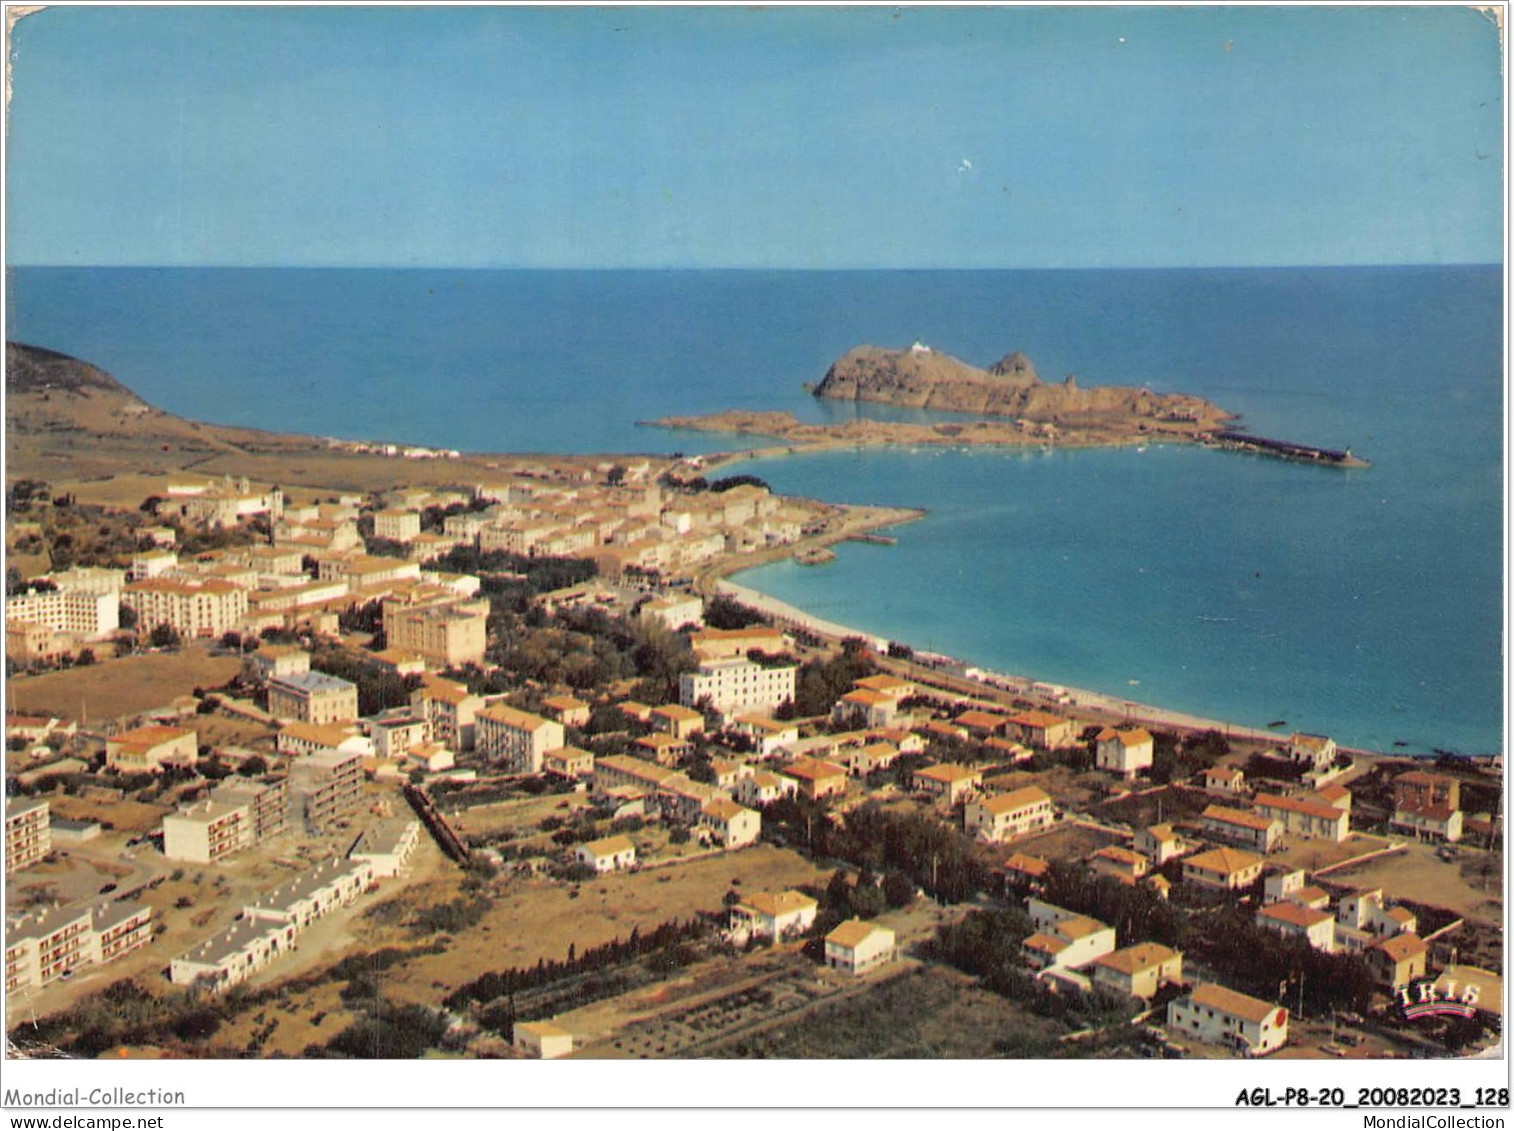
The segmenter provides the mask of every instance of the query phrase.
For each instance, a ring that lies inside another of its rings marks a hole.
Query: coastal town
[[[391,484],[367,490],[174,469],[52,482],[13,475],[7,482],[5,933],[6,1026],[12,1055],[622,1058],[800,1056],[1435,1057],[1468,1055],[1500,1041],[1502,989],[1502,757],[1417,758],[1341,748],[1327,735],[1224,726],[975,666],[805,616],[726,579],[755,562],[818,552],[911,516],[786,498],[706,457],[504,458],[479,466],[432,451],[424,486],[405,481],[411,451],[352,445],[351,455],[384,462]]]

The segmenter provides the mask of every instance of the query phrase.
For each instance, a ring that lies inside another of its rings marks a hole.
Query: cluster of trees
[[[871,873],[895,871],[942,902],[965,902],[991,886],[992,876],[975,855],[972,842],[960,832],[922,814],[890,812],[871,802],[847,813],[844,827],[833,823],[823,807],[802,797],[783,798],[764,807],[765,833],[771,829],[770,838],[808,851],[811,856],[841,859]]]
[[[488,596],[516,596],[528,599],[534,595],[585,583],[597,576],[597,568],[594,562],[582,558],[530,557],[502,551],[481,552],[475,545],[463,544],[434,559],[435,567],[443,571],[475,574],[481,578],[481,591]],[[500,578],[500,574],[518,575]]]
[[[563,611],[553,621],[496,610],[490,616],[490,659],[519,679],[589,690],[620,679],[638,679],[633,696],[655,705],[676,699],[679,673],[693,667],[693,657],[682,640],[655,625],[627,621],[593,606]],[[602,726],[611,721],[601,717]]]
[[[1202,923],[1188,933],[1186,957],[1223,972],[1227,985],[1266,1000],[1276,1000],[1286,992],[1285,1004],[1296,1009],[1301,999],[1305,1011],[1317,1016],[1330,1010],[1366,1011],[1374,989],[1370,969],[1361,954],[1328,954],[1315,949],[1302,939],[1285,937],[1255,925],[1250,908],[1229,904],[1205,915]]]
[[[737,630],[769,623],[768,618],[762,613],[724,594],[716,594],[707,601],[705,609],[704,620],[708,627],[721,630]]]
[[[856,680],[875,674],[877,666],[864,648],[844,647],[841,653],[830,658],[810,660],[801,666],[796,676],[796,687],[794,700],[775,711],[775,717],[782,719],[807,718],[829,714],[838,699],[849,691]]]
[[[615,939],[596,947],[587,948],[581,954],[571,943],[566,959],[558,961],[539,960],[535,967],[514,968],[488,973],[460,987],[442,1002],[447,1009],[457,1010],[536,990],[562,980],[618,966],[704,937],[710,930],[708,923],[695,919],[666,921],[644,935],[635,926],[626,940]]]
[[[960,922],[944,925],[922,948],[925,955],[979,977],[984,988],[1020,1003],[1039,1016],[1057,1019],[1071,1027],[1104,1029],[1117,1045],[1138,1039],[1138,1035],[1124,1023],[1132,1013],[1130,1000],[1116,994],[1078,994],[1058,993],[1036,980],[1023,965],[1020,947],[1033,928],[1028,917],[1018,909],[973,910]]]
[[[759,477],[749,474],[738,474],[709,481],[703,475],[683,480],[678,485],[689,491],[696,492],[707,491],[715,493],[722,493],[739,486],[747,485],[769,490],[769,484]]]
[[[1097,919],[1114,927],[1121,946],[1141,941],[1153,941],[1181,950],[1187,947],[1190,935],[1190,923],[1187,915],[1145,885],[1127,886],[1110,877],[1093,874],[1079,861],[1058,860],[1051,863],[1044,881],[1044,898],[1052,904]]]
[[[1190,778],[1213,766],[1230,753],[1230,744],[1222,733],[1212,730],[1180,741],[1172,732],[1154,731],[1153,762],[1150,773],[1154,782],[1165,783]]]
[[[312,668],[349,681],[357,685],[359,714],[366,716],[394,707],[408,705],[412,690],[420,686],[421,681],[419,676],[400,676],[393,671],[336,646],[321,646],[312,655]]]

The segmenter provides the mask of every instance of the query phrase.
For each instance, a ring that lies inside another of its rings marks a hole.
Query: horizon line
[[[67,270],[320,270],[588,272],[702,272],[837,273],[862,272],[1125,271],[1336,270],[1398,268],[1443,268],[1504,267],[1502,259],[1483,261],[1392,261],[1325,263],[1146,264],[957,266],[933,265],[900,266],[880,265],[799,266],[749,265],[590,265],[335,263],[5,263],[5,269]]]

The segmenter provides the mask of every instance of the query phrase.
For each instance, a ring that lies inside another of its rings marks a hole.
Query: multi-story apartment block
[[[203,864],[216,863],[251,844],[251,817],[247,805],[201,800],[163,817],[164,852],[165,858]]]
[[[1262,815],[1279,821],[1287,832],[1306,838],[1318,837],[1339,842],[1347,838],[1350,830],[1349,811],[1317,801],[1259,793],[1255,799],[1256,810]]]
[[[376,538],[403,543],[407,543],[421,533],[421,516],[418,512],[397,508],[385,508],[374,513],[374,534]]]
[[[365,831],[349,853],[351,859],[365,861],[371,866],[374,878],[388,878],[400,873],[420,841],[420,822],[409,818],[395,818]]]
[[[726,717],[752,712],[771,712],[784,703],[793,701],[798,667],[791,665],[768,667],[744,658],[732,658],[701,662],[696,671],[681,673],[679,680],[681,705],[693,708],[707,700],[716,712]]]
[[[119,595],[127,581],[127,570],[113,568],[76,566],[69,569],[45,575],[61,592],[102,594],[107,593]]]
[[[301,822],[308,831],[319,834],[328,830],[362,806],[362,754],[337,751],[321,751],[302,757],[292,765],[289,778],[288,793],[292,820]]]
[[[358,718],[358,697],[356,685],[344,679],[321,672],[308,671],[287,676],[270,678],[267,684],[268,712],[278,719],[290,719],[319,725],[350,720]]]
[[[420,581],[420,567],[418,562],[403,559],[352,552],[348,554],[330,555],[320,558],[318,565],[318,579],[322,581],[342,581],[355,591],[368,586],[392,584],[408,581]]]
[[[50,808],[47,800],[18,796],[6,798],[5,806],[4,871],[7,877],[27,868],[43,859],[51,851]]]
[[[85,640],[96,640],[108,637],[119,628],[120,590],[97,591],[60,589],[19,595],[5,599],[6,621],[38,625]]]
[[[482,697],[470,693],[465,685],[436,677],[428,677],[411,695],[411,706],[422,714],[428,725],[428,738],[456,752],[470,751],[476,746],[476,716],[486,703]]]
[[[1003,841],[1029,832],[1050,827],[1055,820],[1055,813],[1050,796],[1038,787],[1028,786],[1010,792],[972,801],[967,804],[964,816],[966,830],[977,833],[979,839],[993,842]]]
[[[96,907],[91,916],[91,926],[96,938],[97,962],[107,963],[149,943],[153,937],[152,910],[148,905],[129,902],[115,902]]]
[[[383,625],[389,647],[416,653],[434,667],[453,668],[482,663],[487,647],[488,603],[481,601],[459,601],[453,599],[414,607],[386,600],[383,607]]]
[[[106,740],[106,767],[125,773],[161,773],[166,765],[192,767],[198,762],[198,736],[195,730],[158,725],[146,725],[119,734]]]
[[[248,809],[250,844],[262,843],[287,831],[289,820],[288,778],[258,780],[230,776],[211,790],[211,800],[228,805],[243,805]]]
[[[91,911],[85,906],[73,905],[47,909],[22,916],[8,924],[6,935],[6,980],[8,989],[30,986],[42,988],[75,968],[96,961],[98,942],[93,930]]]
[[[501,764],[508,773],[542,773],[545,753],[565,745],[564,727],[560,723],[497,703],[481,710],[476,715],[476,749],[486,757]]]
[[[133,582],[164,576],[178,567],[178,556],[176,551],[159,549],[139,552],[133,556],[127,575],[127,580]]]
[[[239,628],[248,610],[248,590],[217,578],[199,581],[155,577],[130,583],[123,590],[121,602],[137,614],[139,631],[146,633],[161,625],[168,625],[183,637],[216,637]]]
[[[42,988],[82,966],[111,961],[147,943],[151,938],[151,908],[141,904],[123,902],[106,904],[92,909],[78,905],[52,908],[20,916],[8,922],[5,940],[5,983],[7,992],[29,987]]]

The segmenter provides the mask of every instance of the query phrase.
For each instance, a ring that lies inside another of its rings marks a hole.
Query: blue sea
[[[728,408],[787,409],[808,420],[923,415],[814,400],[802,390],[850,345],[925,343],[980,365],[1022,349],[1045,377],[1199,393],[1240,414],[1254,433],[1353,450],[1375,465],[1354,473],[1190,447],[1045,452],[865,450],[773,459],[746,466],[781,491],[832,500],[925,507],[928,518],[897,529],[897,546],[845,545],[831,566],[769,565],[740,580],[825,617],[991,667],[1256,726],[1274,721],[1382,750],[1502,750],[1502,272],[1496,267],[1229,270],[933,272],[514,272],[510,271],[17,269],[10,272],[8,336],[92,360],[163,409],[221,423],[490,451],[709,451],[752,441],[638,428],[639,419]]]

